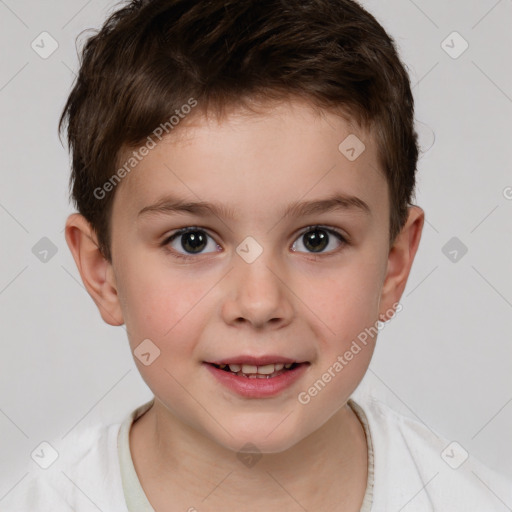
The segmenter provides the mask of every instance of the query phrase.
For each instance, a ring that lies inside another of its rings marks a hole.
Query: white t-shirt
[[[355,400],[353,396],[348,402],[365,428],[368,450],[368,482],[361,512],[420,512],[433,511],[462,512],[510,512],[512,505],[512,482],[467,454],[461,446],[436,435],[421,423],[398,413],[385,404],[370,396]],[[152,406],[152,400],[133,410],[122,423],[89,427],[73,433],[58,447],[59,457],[48,469],[42,469],[34,462],[0,501],[0,512],[149,512],[154,511],[142,488],[135,471],[129,448],[129,430],[133,421]]]

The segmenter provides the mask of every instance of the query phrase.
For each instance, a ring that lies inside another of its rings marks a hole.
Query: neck
[[[164,406],[155,400],[153,407],[134,423],[130,432],[130,445],[135,468],[145,492],[155,509],[169,510],[168,503],[182,503],[186,511],[193,503],[201,504],[204,510],[218,510],[236,507],[246,510],[258,510],[280,506],[287,510],[295,500],[296,508],[336,510],[336,506],[344,510],[359,510],[363,499],[367,478],[367,445],[363,428],[354,412],[347,404],[331,417],[321,428],[283,452],[264,454],[254,464],[241,462],[236,453],[220,445],[172,416]]]

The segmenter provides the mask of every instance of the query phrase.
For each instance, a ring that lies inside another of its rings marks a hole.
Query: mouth
[[[300,363],[296,362],[290,363],[269,363],[264,365],[244,364],[207,363],[221,370],[235,375],[239,377],[254,379],[267,379],[276,377],[286,372],[295,370],[298,366],[311,364],[308,362],[304,362]]]
[[[209,362],[203,361],[204,366],[209,369],[216,382],[243,397],[252,399],[275,397],[288,388],[290,388],[305,375],[311,363],[308,361],[302,362],[270,356],[257,358],[248,356],[242,356],[237,358],[221,361]]]

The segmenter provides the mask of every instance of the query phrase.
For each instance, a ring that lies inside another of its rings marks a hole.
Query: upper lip
[[[237,364],[241,365],[246,364],[258,366],[262,366],[273,363],[278,363],[284,364],[305,362],[307,361],[301,361],[276,355],[252,356],[253,355],[240,355],[212,361],[207,361],[208,363],[213,364],[219,365],[224,364],[228,365],[231,364]]]

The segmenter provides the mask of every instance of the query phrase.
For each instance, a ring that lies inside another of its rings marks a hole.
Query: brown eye
[[[204,232],[198,231],[188,231],[190,232],[183,233],[180,238],[181,243],[181,247],[186,251],[192,253],[197,253],[202,251],[207,243],[207,237]]]
[[[314,226],[301,234],[292,246],[292,250],[298,252],[303,252],[297,247],[301,245],[306,249],[306,252],[315,253],[331,252],[340,246],[344,245],[346,242],[345,238],[339,233],[331,229],[324,228],[320,226]],[[332,250],[324,251],[330,245]]]
[[[198,228],[190,227],[179,230],[166,239],[166,240],[161,244],[166,247],[178,257],[186,257],[189,255],[196,255],[204,253],[213,252],[219,247],[208,233],[202,229]],[[214,250],[206,251],[204,250],[209,247]]]
[[[313,252],[321,252],[328,245],[329,241],[329,236],[324,230],[316,229],[311,231],[310,231],[303,235],[304,246],[309,250]]]

